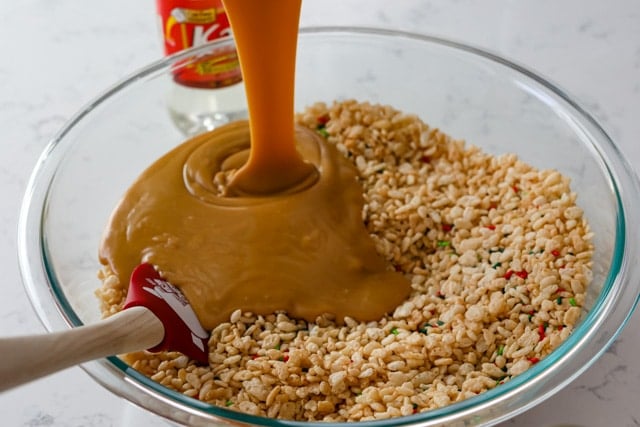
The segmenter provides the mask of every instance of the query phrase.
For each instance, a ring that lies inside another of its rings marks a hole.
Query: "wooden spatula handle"
[[[160,343],[164,336],[164,328],[161,321],[146,307],[132,307],[94,324],[72,329],[67,331],[38,335],[4,338],[0,340],[0,391],[2,391],[75,365],[102,357],[150,348]]]

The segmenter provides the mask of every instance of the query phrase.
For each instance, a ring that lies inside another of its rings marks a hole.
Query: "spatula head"
[[[138,266],[132,273],[127,297],[124,305],[124,309],[135,306],[144,306],[153,312],[161,321],[165,329],[163,342],[148,350],[153,352],[164,351],[178,351],[203,364],[208,364],[208,344],[209,334],[201,325],[195,313],[183,293],[175,286],[163,279],[151,264],[146,263]]]

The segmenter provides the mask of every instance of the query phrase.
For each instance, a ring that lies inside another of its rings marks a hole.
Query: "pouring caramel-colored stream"
[[[151,262],[164,277],[184,292],[205,328],[209,329],[226,320],[235,309],[262,314],[283,310],[293,317],[313,321],[324,313],[334,314],[338,321],[347,316],[360,320],[374,320],[392,310],[409,294],[409,283],[404,277],[386,268],[362,222],[363,195],[354,168],[336,149],[310,130],[294,127],[293,106],[295,59],[300,0],[225,0],[224,5],[229,17],[238,49],[249,107],[249,122],[237,122],[196,137],[180,145],[150,166],[128,190],[114,211],[106,228],[100,248],[100,261],[108,266],[126,284],[132,271],[141,262]],[[219,173],[232,173],[236,168],[225,195],[219,194],[213,178]]]

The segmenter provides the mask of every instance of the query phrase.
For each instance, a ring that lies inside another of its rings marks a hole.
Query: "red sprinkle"
[[[561,287],[558,287],[557,291],[556,291],[557,293],[564,292],[565,292],[565,289]]]
[[[328,114],[324,114],[324,115],[318,117],[317,120],[318,124],[322,125],[326,125],[326,123],[330,120],[330,116]]]
[[[420,157],[420,161],[424,163],[429,163],[431,160],[429,156],[424,155]]]
[[[519,193],[519,188],[515,185],[514,185],[511,187],[513,191],[517,193],[518,191]]]
[[[446,232],[448,232],[452,230],[453,226],[452,224],[447,224],[443,223],[442,226],[442,230]]]
[[[526,279],[528,276],[528,272],[525,270],[518,271],[508,270],[504,275],[503,277],[508,280],[515,274],[517,276],[523,279]]]
[[[259,356],[258,354],[254,354],[250,356],[252,357],[251,358],[254,360],[256,360]]]
[[[560,255],[560,254],[559,250],[555,249],[551,251],[551,254],[555,257],[559,257]]]
[[[487,228],[491,230],[495,230],[496,228],[496,226],[492,224],[488,224],[490,225],[486,225],[485,228]]]
[[[544,325],[539,325],[538,330],[538,332],[540,340],[541,342],[545,337],[545,330]]]
[[[562,331],[564,327],[564,325],[558,325],[557,328],[558,331]]]
[[[527,358],[529,359],[527,360],[531,362],[529,363],[535,364],[539,362],[540,360],[540,359],[536,357]]]
[[[283,357],[283,361],[286,362],[289,360],[289,356],[288,355],[284,355]]]

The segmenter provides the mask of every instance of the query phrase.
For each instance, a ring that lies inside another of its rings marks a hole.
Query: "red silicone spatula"
[[[4,338],[0,340],[0,391],[16,386],[77,364],[102,357],[146,349],[154,352],[163,350],[178,351],[203,364],[208,363],[208,333],[204,330],[187,300],[180,290],[163,279],[150,264],[141,264],[132,272],[127,298],[122,311],[100,322],[66,331],[40,335]]]

